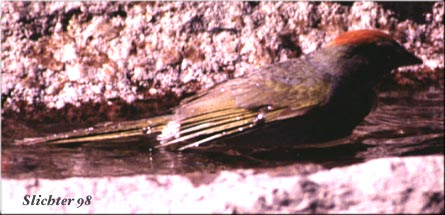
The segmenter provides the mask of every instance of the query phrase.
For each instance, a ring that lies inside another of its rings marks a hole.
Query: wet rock
[[[170,94],[180,97],[208,87],[232,77],[238,76],[253,68],[295,57],[313,51],[342,32],[353,29],[376,28],[389,32],[404,45],[423,59],[424,65],[401,70],[397,74],[418,71],[429,74],[443,67],[443,2],[425,3],[382,4],[373,2],[357,2],[352,4],[295,2],[264,2],[252,4],[247,2],[94,2],[6,2],[2,8],[2,111],[19,112],[29,108],[31,113],[41,106],[58,110],[69,104],[77,107],[88,102],[104,104],[116,99],[129,103]],[[422,7],[422,14],[406,12],[407,4],[412,8]],[[403,85],[407,82],[403,75],[395,76]],[[441,76],[427,76],[432,80]]]
[[[261,171],[246,170],[224,171],[217,174],[199,173],[203,181],[199,182],[199,176],[195,175],[192,181],[187,176],[169,175],[143,175],[127,177],[85,178],[72,178],[60,180],[36,179],[3,179],[3,213],[22,212],[41,212],[52,213],[56,212],[83,213],[176,213],[180,212],[197,213],[444,213],[444,155],[434,156],[393,158],[378,159],[350,166],[330,169],[322,169],[315,165],[305,165],[302,169],[298,164],[278,169],[278,175],[273,170]],[[72,198],[85,200],[88,195],[92,196],[91,203],[78,207],[77,201],[71,205],[35,206],[23,205],[25,195],[40,195],[44,198],[52,197]]]
[[[404,68],[394,73],[396,85],[414,84],[426,79],[432,82],[443,81],[444,56],[443,52],[444,2],[383,3],[367,2],[343,3],[275,2],[6,2],[2,4],[2,54],[2,117],[15,115],[27,120],[67,119],[77,121],[113,119],[122,117],[121,113],[147,112],[148,116],[174,106],[182,97],[230,78],[238,76],[253,68],[299,56],[315,50],[342,32],[353,29],[376,28],[390,33],[406,47],[425,61],[421,66]],[[145,175],[126,177],[72,178],[61,180],[35,179],[3,179],[3,212],[72,212],[76,213],[133,212],[158,212],[271,213],[444,213],[443,156],[425,156],[420,157],[388,158],[374,160],[361,164],[327,170],[319,166],[306,164],[263,170],[224,171],[218,174],[196,173],[192,176],[166,175]],[[23,206],[23,197],[30,194],[68,198],[94,197],[88,206]],[[11,128],[2,130],[2,137],[15,135]],[[15,118],[9,118],[6,122],[14,123]],[[28,129],[20,125],[19,132]]]

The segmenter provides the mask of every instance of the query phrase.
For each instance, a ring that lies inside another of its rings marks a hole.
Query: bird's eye
[[[383,42],[379,42],[375,45],[377,45],[377,49],[379,53],[377,54],[381,54],[383,56],[387,56],[389,57],[394,56],[394,48],[399,45],[393,43],[389,41],[381,41]]]

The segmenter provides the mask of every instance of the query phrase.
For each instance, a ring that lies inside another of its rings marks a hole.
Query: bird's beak
[[[403,50],[400,56],[400,66],[406,66],[411,65],[422,64],[423,62],[420,58],[409,52],[404,49]]]

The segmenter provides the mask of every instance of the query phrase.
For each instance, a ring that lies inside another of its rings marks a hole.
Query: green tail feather
[[[119,123],[110,122],[102,123],[89,128],[70,132],[52,135],[44,137],[28,138],[16,141],[16,144],[23,145],[30,145],[42,143],[53,144],[62,144],[79,143],[90,142],[113,141],[126,140],[129,138],[145,137],[154,134],[160,133],[167,123],[171,118],[171,115],[165,115],[156,117],[132,121],[118,122]]]

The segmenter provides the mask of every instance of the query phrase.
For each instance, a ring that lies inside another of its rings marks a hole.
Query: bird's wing
[[[211,89],[184,101],[176,112],[176,120],[169,125],[174,128],[172,132],[163,133],[159,138],[162,146],[175,145],[186,142],[190,143],[178,149],[181,150],[245,131],[253,129],[259,124],[282,120],[300,116],[310,110],[323,105],[327,102],[330,92],[330,83],[316,74],[304,73],[288,74],[289,66],[284,62],[266,67],[252,73],[247,76],[234,79],[216,86]]]

